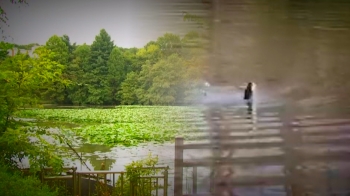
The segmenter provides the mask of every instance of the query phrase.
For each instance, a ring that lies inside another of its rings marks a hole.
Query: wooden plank
[[[256,129],[254,131],[255,133],[259,133],[259,131],[272,131],[270,130],[278,131],[281,127],[282,126],[278,126],[272,127],[274,126],[268,127],[255,127],[252,125],[251,127],[235,128],[226,129],[220,130],[220,132],[241,133],[246,133],[250,131],[252,131],[252,129]],[[185,132],[187,133],[203,133],[203,132],[207,133],[209,129],[208,127],[196,127],[201,129],[192,130],[188,131]],[[202,129],[205,128],[204,130]],[[214,130],[213,132],[215,132]]]
[[[320,154],[312,153],[308,153],[300,152],[295,154],[300,161],[321,161],[329,162],[336,161],[350,161],[350,152],[335,152],[324,154],[318,153]]]
[[[292,183],[299,186],[303,186],[310,183],[315,185],[324,186],[324,182],[312,176],[312,174],[306,175],[304,174],[306,173],[302,173],[298,173],[290,176],[291,177],[279,176],[254,176],[244,177],[234,178],[232,182],[232,185],[237,187],[238,186],[242,187],[249,186],[266,186],[283,185],[287,183]],[[341,181],[350,179],[346,176],[340,176],[336,179]],[[308,181],[312,180],[312,182]]]
[[[272,124],[272,125],[268,123],[258,124],[260,123],[254,124],[246,124],[251,126],[247,127],[246,126],[240,127],[230,127],[230,130],[235,131],[241,131],[246,130],[248,131],[252,129],[252,128],[256,128],[258,130],[275,129],[283,128],[282,127],[282,123],[280,121],[279,124]]]
[[[275,141],[271,142],[266,142],[242,143],[227,143],[219,144],[219,148],[234,149],[238,148],[247,149],[252,149],[266,148],[279,147],[283,146],[283,141]],[[181,147],[184,149],[212,149],[216,146],[214,144],[208,143],[200,143],[196,144],[185,144]]]
[[[160,179],[164,178],[164,176],[142,176],[138,178],[147,179],[158,179],[156,178]]]
[[[88,174],[86,175],[93,174],[121,174],[126,172],[118,171],[108,171],[102,170],[100,171],[80,171],[75,173],[80,174]]]
[[[281,137],[281,133],[271,133],[267,134],[257,134],[243,135],[239,135],[221,136],[212,136],[202,135],[194,138],[200,140],[217,139],[222,141],[229,140],[233,140],[238,139],[242,140],[247,139],[266,139],[276,137]]]
[[[310,144],[324,144],[337,146],[338,145],[344,146],[345,145],[350,145],[350,138],[349,138],[343,137],[345,138],[331,139],[324,139],[320,140],[322,139],[316,140],[303,140],[303,144],[305,145]]]
[[[202,193],[198,194],[185,194],[182,196],[213,196],[213,194],[209,193]]]
[[[227,149],[239,149],[237,148],[246,149],[257,149],[266,148],[279,147],[283,147],[285,142],[281,141],[270,141],[272,142],[267,142],[237,143],[221,143],[217,145],[219,146],[215,146],[215,144],[209,143],[201,143],[189,144],[185,144],[181,147],[184,149],[212,149],[216,147]],[[345,145],[350,145],[350,138],[340,138],[338,139],[334,139],[314,140],[303,140],[303,146],[307,146],[309,144],[316,145],[314,144],[319,144],[336,145],[334,146],[340,145],[344,146]],[[299,146],[300,145],[294,144],[295,145]]]
[[[174,175],[174,196],[182,196],[183,192],[183,165],[182,167],[183,159],[183,146],[184,139],[182,138],[175,138],[175,152]]]
[[[313,124],[317,123],[316,124],[320,123],[323,124],[327,124],[332,123],[330,124],[337,123],[350,123],[350,119],[346,119],[332,118],[314,118],[310,120],[308,119],[302,119],[296,120],[301,124]]]
[[[297,123],[293,124],[292,123],[292,127],[299,128],[314,127],[323,126],[321,127],[333,126],[337,126],[350,125],[350,121],[348,119],[347,121],[343,121],[329,122],[310,123],[308,124],[304,123],[296,124]]]
[[[286,161],[286,157],[285,153],[280,155],[262,156],[248,157],[244,157],[228,158],[224,157],[219,159],[215,161],[215,165],[244,165],[248,164],[265,165],[284,165]],[[326,162],[333,161],[350,161],[350,152],[338,152],[326,154],[316,154],[301,152],[294,152],[294,159],[300,161],[328,161]],[[211,166],[214,162],[209,156],[208,158],[188,160],[184,160],[181,166],[184,167],[190,167]]]
[[[277,123],[281,123],[281,120],[279,119],[270,119],[262,120],[264,119],[259,119],[259,117],[253,117],[257,120],[255,122],[256,124],[260,124]],[[252,124],[252,119],[241,119],[243,120],[238,121],[240,120],[230,120],[230,123],[233,125],[243,125]]]
[[[272,155],[274,156],[270,156],[250,157],[228,158],[223,157],[215,161],[215,165],[244,165],[248,164],[269,165],[283,165],[285,161],[284,155]],[[191,167],[198,166],[196,167],[205,166],[211,166],[214,162],[211,158],[206,158],[208,159],[203,158],[205,159],[184,160],[182,164],[183,167]]]
[[[331,136],[345,134],[350,134],[350,126],[349,129],[342,129],[329,131],[328,129],[313,131],[301,131],[302,133],[302,135],[307,136]]]
[[[53,180],[68,179],[73,179],[73,176],[54,176],[50,177],[45,177],[42,179],[47,180]]]
[[[286,178],[283,176],[253,176],[249,177],[246,177],[234,178],[231,183],[231,185],[235,187],[240,186],[240,187],[253,186],[267,186],[284,185],[286,182]],[[220,186],[220,183],[219,185],[216,186]]]
[[[193,193],[197,194],[197,175],[198,177],[197,171],[197,167],[193,167],[193,171],[192,175],[193,179],[193,188],[192,186]]]
[[[283,185],[289,182],[295,182],[292,184],[297,184],[301,186],[303,186],[307,183],[302,180],[305,175],[304,173],[299,173],[295,175],[295,174],[288,178],[288,179],[284,176],[253,176],[237,177],[232,180],[230,184],[235,187],[242,187],[261,186],[268,186]],[[207,196],[212,195],[209,193],[206,193],[202,194],[185,194],[188,196],[201,196],[199,195]],[[346,180],[349,178],[345,177],[341,177],[338,179],[337,177],[337,180]],[[227,184],[223,183],[218,183],[217,186],[227,186]],[[318,182],[319,186],[324,186],[324,182]],[[317,184],[317,180],[313,181]],[[310,180],[308,177],[306,180]]]

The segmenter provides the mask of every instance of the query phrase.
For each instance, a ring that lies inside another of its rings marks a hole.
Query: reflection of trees
[[[104,163],[105,163],[105,167],[107,171],[116,161],[115,159],[109,159],[109,157],[102,154],[98,155],[95,154],[99,154],[97,152],[105,153],[110,152],[111,152],[111,147],[106,146],[102,145],[90,144],[84,144],[75,150],[81,154],[84,161],[89,161],[91,165],[92,165],[94,170],[100,170],[101,168],[101,164]],[[94,153],[93,154],[93,155],[90,154]]]
[[[304,58],[299,58],[302,62],[302,59],[307,59],[307,63],[302,64],[300,61],[297,67],[297,74],[302,74],[305,76],[304,81],[311,86],[319,89],[328,91],[333,89],[342,88],[342,84],[348,83],[348,78],[350,73],[348,69],[348,59],[350,55],[349,41],[350,35],[347,31],[341,31],[342,28],[349,26],[350,22],[349,11],[349,5],[343,5],[340,1],[337,0],[333,1],[319,1],[299,2],[297,7],[295,1],[288,6],[288,14],[289,18],[294,19],[296,25],[303,23],[304,29],[304,33],[299,33],[298,37],[304,37],[304,49],[299,52],[304,53]],[[332,7],[332,11],[330,11],[329,7]],[[347,6],[347,11],[343,9]]]
[[[101,152],[109,152],[111,151],[111,147],[109,147],[104,145],[90,144],[84,144],[82,145],[78,148],[77,149],[78,152],[87,153],[93,153],[98,151]]]
[[[101,166],[103,162],[105,166],[105,170],[110,170],[111,166],[116,163],[116,159],[110,159],[107,157],[102,156],[104,155],[92,155],[90,156],[84,156],[83,160],[89,161],[91,165],[92,165],[94,170],[101,170]]]

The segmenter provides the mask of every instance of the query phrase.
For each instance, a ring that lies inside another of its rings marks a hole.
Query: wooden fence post
[[[193,183],[192,181],[193,185],[193,189],[192,193],[195,194],[197,194],[197,168],[195,165],[193,168]]]
[[[77,178],[76,173],[77,175],[76,171],[77,173],[77,167],[72,167],[73,172],[72,176],[73,174],[72,180],[73,178],[73,195],[76,196],[78,194],[77,187]]]
[[[167,167],[164,172],[164,196],[167,196],[168,194],[168,173],[169,167]]]
[[[293,129],[293,124],[295,117],[294,108],[292,104],[288,102],[285,106],[284,110],[282,113],[282,118],[283,126],[281,131],[284,142],[285,158],[286,156],[285,168],[286,182],[285,187],[287,196],[298,195],[298,185],[297,185],[294,177],[295,169],[298,163],[297,161],[297,157],[295,155],[295,147],[299,145],[300,143],[300,136],[299,132],[295,132]]]
[[[182,137],[179,137],[175,138],[175,166],[174,171],[175,169],[174,180],[174,196],[182,196],[183,194],[183,148],[184,140]]]

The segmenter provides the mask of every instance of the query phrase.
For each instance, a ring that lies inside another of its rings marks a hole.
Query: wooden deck
[[[350,162],[350,119],[328,119],[315,117],[304,118],[290,118],[291,113],[281,113],[267,117],[262,114],[254,116],[257,120],[242,118],[241,123],[237,122],[237,116],[226,107],[207,109],[207,118],[211,124],[210,132],[206,135],[199,136],[197,140],[205,140],[207,142],[187,144],[183,138],[176,138],[175,173],[175,195],[204,195],[197,192],[199,182],[193,182],[192,193],[182,193],[182,188],[183,168],[193,168],[194,175],[198,175],[196,168],[203,167],[212,168],[212,175],[207,177],[211,185],[211,191],[205,195],[223,195],[225,191],[232,194],[232,190],[239,187],[274,186],[279,185],[283,186],[286,195],[301,195],[307,193],[313,193],[317,195],[317,190],[326,195],[344,193],[344,190],[350,190],[347,183],[334,183],[338,182],[350,182],[350,174],[341,169],[329,165],[339,162]],[[244,165],[269,166],[279,166],[284,168],[280,175],[265,175],[235,176],[231,166],[246,166]],[[279,149],[280,153],[266,155],[258,154],[235,157],[235,150],[267,150],[272,148]],[[212,156],[193,159],[183,159],[183,153],[187,150],[196,150],[200,153],[204,149],[210,149],[214,152]],[[326,166],[322,167],[317,166],[321,163]],[[197,176],[192,178],[197,181]],[[272,126],[276,122],[280,123]],[[272,116],[275,120],[271,121]],[[269,130],[273,132],[265,132]]]

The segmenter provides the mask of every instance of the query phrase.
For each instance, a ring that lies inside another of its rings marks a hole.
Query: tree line
[[[54,71],[60,74],[50,86],[43,87],[40,91],[43,95],[44,101],[60,104],[84,104],[101,105],[118,104],[165,105],[184,104],[189,103],[195,99],[196,90],[201,84],[200,80],[201,72],[201,60],[199,43],[200,35],[195,32],[191,32],[182,37],[178,35],[167,33],[160,37],[155,41],[151,41],[142,48],[124,48],[116,46],[105,29],[101,29],[99,33],[91,45],[84,44],[80,45],[71,42],[68,35],[59,36],[54,35],[47,40],[46,44],[35,49],[33,57],[19,52],[13,57],[6,57],[13,60],[7,60],[2,54],[3,64],[14,64],[18,60],[22,60],[38,57],[38,51],[45,50],[48,54],[39,57],[58,64],[51,67]],[[1,50],[3,55],[5,50]]]

